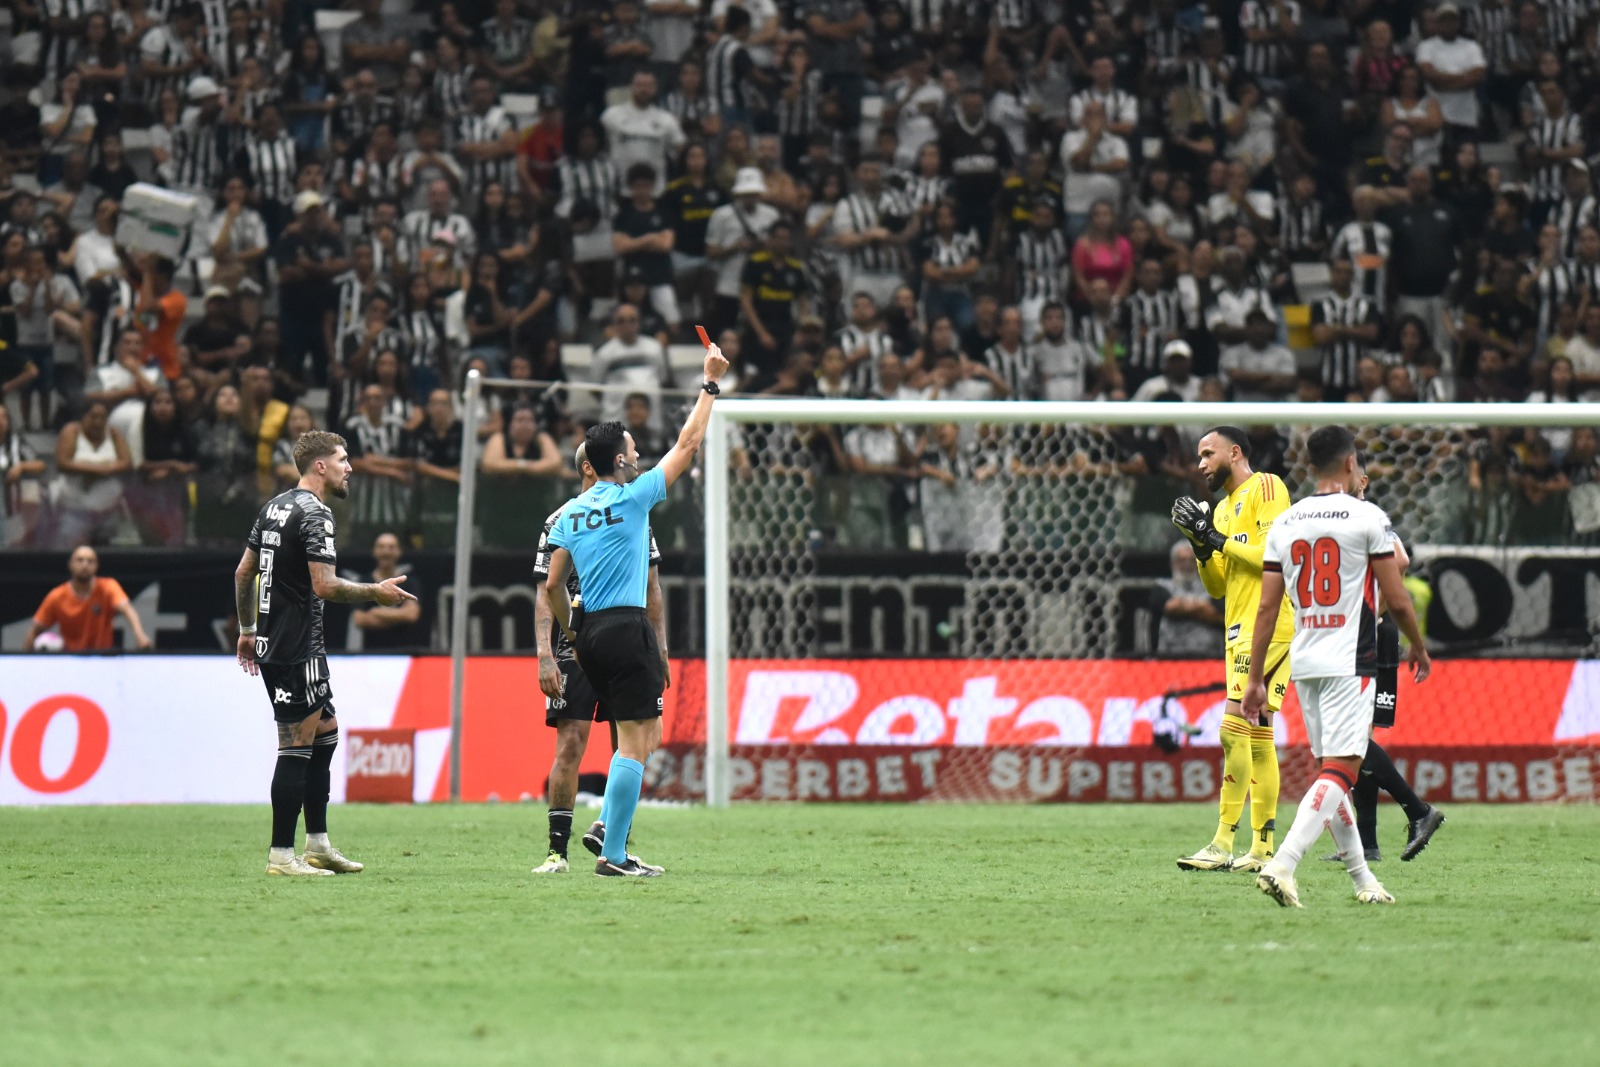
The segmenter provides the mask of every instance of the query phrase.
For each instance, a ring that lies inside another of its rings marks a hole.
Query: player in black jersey
[[[378,583],[353,583],[336,576],[335,525],[326,497],[347,497],[351,470],[345,439],[336,434],[314,430],[301,435],[294,447],[294,459],[301,476],[298,486],[270,500],[259,513],[236,573],[236,600],[240,629],[236,656],[247,673],[261,675],[272,703],[278,732],[278,757],[271,787],[273,822],[268,875],[325,875],[360,872],[364,865],[348,859],[329,843],[326,821],[332,759],[338,739],[323,632],[323,602],[398,604],[413,597],[400,587],[403,575]],[[296,826],[303,806],[308,840],[303,859],[294,854]]]
[[[1357,781],[1351,792],[1351,800],[1365,857],[1369,863],[1382,861],[1377,836],[1377,800],[1380,789],[1388,793],[1403,808],[1408,820],[1408,841],[1401,854],[1402,861],[1410,861],[1426,847],[1446,817],[1437,807],[1420,800],[1373,733],[1370,738]],[[1375,680],[1374,728],[1387,729],[1395,725],[1398,699],[1398,669],[1400,661],[1400,635],[1398,626],[1387,612],[1378,620],[1376,629],[1377,673]],[[1403,574],[1409,566],[1411,557],[1398,537],[1394,542],[1395,555]],[[1358,498],[1365,500],[1368,480],[1364,461],[1358,472]],[[1337,853],[1323,858],[1329,861],[1342,861],[1342,856]]]
[[[547,698],[546,724],[557,730],[557,747],[547,786],[549,837],[549,853],[544,863],[533,869],[533,873],[565,873],[570,869],[567,854],[580,766],[587,744],[592,722],[608,722],[613,753],[617,747],[616,727],[580,666],[570,642],[555,620],[547,597],[536,597],[535,624],[540,688]],[[664,601],[659,578],[660,552],[652,534],[650,539],[646,613],[662,650],[662,669],[670,684],[667,662]],[[537,550],[532,574],[541,586],[548,577],[551,553],[548,537],[565,504],[546,519]],[[586,492],[598,481],[592,466],[587,463],[584,445],[579,444],[574,461],[583,478],[580,492]],[[585,846],[598,855],[604,828],[598,824],[584,836]],[[577,604],[581,590],[575,569],[568,573],[567,590]]]

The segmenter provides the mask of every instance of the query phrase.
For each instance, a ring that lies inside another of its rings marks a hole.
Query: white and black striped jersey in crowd
[[[347,332],[356,328],[362,322],[365,305],[372,295],[383,295],[393,304],[396,295],[386,282],[375,280],[380,276],[375,269],[372,284],[364,285],[353,270],[348,270],[332,278],[335,289],[335,317],[333,325],[335,338],[343,338]]]
[[[896,190],[884,186],[874,198],[857,191],[838,202],[833,217],[834,234],[861,233],[880,227],[896,233],[904,228],[912,213],[904,197]],[[894,273],[903,269],[899,248],[892,244],[864,244],[848,252],[850,261],[856,271],[867,273]]]
[[[1387,311],[1388,270],[1392,255],[1392,232],[1388,226],[1380,222],[1362,223],[1357,219],[1344,224],[1336,235],[1330,250],[1330,260],[1347,259],[1354,265],[1354,290],[1371,300],[1380,315]]]
[[[199,18],[196,36],[209,61],[214,73],[221,73],[217,59],[224,49],[227,41],[227,0],[198,0]]]
[[[341,101],[335,113],[334,134],[348,142],[350,154],[358,155],[364,152],[373,129],[381,122],[394,123],[394,101],[387,95],[379,94],[364,100],[352,92]]]
[[[403,315],[400,322],[406,337],[411,366],[426,368],[442,374],[446,368],[445,359],[447,348],[443,324],[430,309],[419,308]]]
[[[198,108],[190,108],[173,134],[173,187],[182,190],[194,190],[210,195],[218,189],[227,170],[228,130],[221,122],[201,123]]]
[[[265,79],[274,79],[275,56],[270,44],[261,36],[252,35],[243,41],[227,41],[224,27],[224,39],[214,48],[208,48],[208,57],[217,76],[220,80],[234,81],[242,75],[245,61],[252,58],[256,60]],[[276,89],[269,86],[270,91],[276,96]]]
[[[392,323],[380,330],[367,352],[365,365],[359,368],[355,367],[356,357],[365,344],[367,333],[364,322],[358,322],[341,336],[335,358],[345,375],[338,383],[330,383],[329,416],[348,417],[357,410],[362,392],[378,355],[386,351],[396,352],[402,366],[409,364],[409,337]]]
[[[425,88],[413,92],[401,91],[395,95],[393,118],[397,126],[397,133],[414,133],[419,125],[426,119],[436,113],[434,101],[430,91]]]
[[[397,153],[385,162],[369,156],[356,160],[350,167],[350,184],[359,197],[368,203],[384,199],[399,200],[405,187],[404,177],[405,169],[401,156]]]
[[[1026,343],[1021,343],[1016,349],[1008,350],[998,341],[983,353],[983,362],[1005,382],[1011,391],[1007,399],[1014,400],[1034,400],[1040,397],[1038,369],[1032,352]]]
[[[603,220],[614,219],[617,209],[616,190],[619,186],[618,171],[607,154],[600,153],[587,162],[569,156],[564,156],[557,161],[554,177],[558,198],[554,213],[561,218],[569,218],[573,205],[579,200],[585,200],[595,206]]]
[[[942,34],[951,10],[956,6],[954,0],[905,0],[904,4],[911,29],[917,35],[926,37],[935,36]]]
[[[473,144],[487,144],[499,141],[514,128],[502,107],[492,106],[482,115],[472,109],[462,113],[456,124],[456,145]],[[510,156],[496,159],[465,161],[465,187],[469,194],[475,195],[492,181],[508,182],[515,162]]]
[[[1280,76],[1280,66],[1287,58],[1283,40],[1284,35],[1294,36],[1301,20],[1300,6],[1293,0],[1245,0],[1239,9],[1239,23],[1247,38],[1244,46],[1243,65],[1246,73],[1255,77],[1276,78]],[[1258,42],[1248,41],[1250,31],[1276,31],[1279,36]]]
[[[1070,258],[1070,252],[1064,230],[1053,229],[1041,234],[1031,227],[1018,233],[1012,254],[1018,268],[1019,300],[1063,301],[1063,277]]]
[[[296,487],[268,501],[259,512],[247,538],[247,547],[258,555],[256,658],[258,662],[281,664],[301,663],[324,654],[323,601],[315,594],[309,568],[312,563],[337,564],[335,522],[331,510],[311,491]]]
[[[1581,117],[1570,109],[1559,118],[1544,117],[1527,129],[1527,147],[1549,151],[1556,151],[1576,147],[1580,148],[1580,160],[1585,142]],[[1536,203],[1554,204],[1563,198],[1563,176],[1566,163],[1560,162],[1539,167],[1533,172],[1529,185],[1530,198]]]
[[[1538,323],[1538,345],[1542,345],[1557,330],[1559,311],[1562,305],[1567,303],[1600,302],[1600,264],[1588,264],[1576,258],[1539,269],[1535,279],[1532,295],[1535,303]]]
[[[1462,5],[1463,34],[1476,40],[1483,52],[1488,69],[1497,73],[1503,72],[1502,66],[1507,56],[1507,43],[1513,38],[1516,19],[1514,5],[1509,3],[1493,8],[1478,4]],[[1522,61],[1532,61],[1532,55],[1521,55],[1527,50],[1513,45],[1510,51]]]
[[[852,369],[849,381],[849,393],[852,397],[863,398],[872,396],[878,392],[880,383],[879,362],[884,356],[895,352],[893,340],[882,328],[866,330],[852,324],[845,327],[839,334],[837,342],[848,360],[855,359],[863,349],[866,353]]]
[[[723,34],[711,48],[706,57],[705,78],[709,98],[718,109],[737,109],[750,107],[753,88],[749,83],[748,75],[754,64],[748,48],[731,35]]]
[[[238,92],[236,96],[240,116],[246,126],[253,127],[260,115],[263,108],[270,104],[280,103],[281,95],[275,86],[265,86],[254,90]]]
[[[920,249],[925,261],[943,269],[958,268],[973,259],[981,259],[982,251],[977,232],[969,230],[953,232],[948,239],[936,232],[930,233],[922,240]],[[925,285],[938,285],[924,281]]]
[[[919,174],[908,174],[901,192],[912,212],[919,212],[931,219],[935,208],[942,200],[949,199],[951,194],[951,184],[948,178],[941,176],[926,177]]]
[[[1339,400],[1357,383],[1357,365],[1361,358],[1370,354],[1371,348],[1366,342],[1350,339],[1320,347],[1321,374],[1327,400]],[[1377,308],[1373,301],[1353,289],[1350,295],[1344,297],[1332,292],[1311,306],[1311,325],[1360,326],[1378,322]]]
[[[1557,227],[1560,235],[1560,253],[1563,259],[1576,256],[1578,239],[1583,227],[1600,225],[1600,201],[1591,193],[1587,193],[1580,199],[1576,200],[1564,195],[1555,206],[1547,221]]]
[[[297,158],[296,143],[286,131],[281,131],[278,136],[270,139],[250,134],[240,152],[252,179],[256,195],[263,201],[273,201],[286,206],[293,201],[296,191]]]
[[[52,21],[64,19],[80,24],[93,11],[108,12],[106,0],[43,0],[39,30],[40,41],[38,63],[40,80],[54,84],[69,67],[70,59],[81,35],[73,32],[54,32],[51,27]],[[20,25],[15,31],[22,31]]]
[[[153,67],[181,67],[192,61],[194,54],[190,44],[165,25],[156,25],[141,37],[139,49],[143,68],[146,72]],[[160,95],[168,89],[173,89],[182,101],[187,77],[181,74],[157,75],[145,73],[143,77],[144,100],[154,112],[158,108]]]
[[[460,115],[467,111],[470,82],[477,72],[470,64],[464,64],[458,69],[453,71],[440,68],[434,71],[431,88],[436,114],[448,117]]]
[[[1071,96],[1069,107],[1070,124],[1075,128],[1082,126],[1085,109],[1090,102],[1098,102],[1103,105],[1108,125],[1119,125],[1127,123],[1137,123],[1139,114],[1138,100],[1131,93],[1115,87],[1103,93],[1092,85]]]
[[[1303,204],[1295,204],[1289,196],[1279,197],[1277,215],[1279,252],[1293,262],[1304,262],[1319,258],[1327,238],[1327,228],[1320,200],[1314,197]]]
[[[1177,292],[1159,288],[1152,294],[1136,288],[1119,303],[1116,315],[1117,330],[1125,349],[1124,365],[1138,370],[1147,375],[1160,371],[1163,351],[1166,344],[1181,337],[1184,317]]]
[[[1115,327],[1115,310],[1105,318],[1092,311],[1078,317],[1072,324],[1071,330],[1075,339],[1091,353],[1094,361],[1103,360],[1108,342]]]
[[[1148,21],[1144,35],[1144,47],[1147,58],[1154,60],[1158,72],[1164,75],[1176,70],[1183,57],[1192,50],[1193,37],[1190,32],[1175,25],[1168,27],[1162,26],[1158,16],[1154,16]]]
[[[478,33],[490,58],[499,63],[506,65],[519,61],[533,51],[535,28],[533,23],[523,18],[513,17],[509,25],[503,23],[495,16],[480,23]]]
[[[457,261],[469,265],[475,257],[477,244],[476,233],[470,221],[460,213],[452,213],[442,218],[436,217],[425,209],[408,212],[401,221],[403,233],[413,253],[419,255],[431,245],[434,235],[440,231],[450,232],[455,241]]]
[[[1237,64],[1232,56],[1223,56],[1216,59],[1215,70],[1202,59],[1191,59],[1185,69],[1185,78],[1190,88],[1204,104],[1207,120],[1213,127],[1222,128],[1231,99],[1228,88],[1237,72]]]
[[[408,520],[410,486],[386,477],[357,474],[351,478],[349,517],[353,523],[366,527],[403,528]],[[371,455],[407,459],[412,453],[409,435],[400,419],[386,412],[375,425],[362,413],[357,413],[346,422],[343,430],[352,462]]]
[[[39,459],[38,455],[21,434],[12,433],[5,439],[0,439],[0,520],[18,515],[22,505],[22,480],[11,480],[9,473],[16,466]]]
[[[781,136],[791,138],[808,138],[818,127],[819,109],[823,94],[821,72],[810,68],[797,82],[791,73],[784,75],[775,99],[777,131]]]
[[[704,91],[692,97],[685,95],[681,90],[673,89],[662,101],[663,108],[677,120],[683,130],[698,129],[705,120],[717,114],[709,96]]]
[[[995,24],[1001,29],[1007,31],[1020,31],[1032,28],[1036,25],[1037,13],[1033,0],[991,0],[990,6]]]
[[[1559,52],[1560,48],[1573,41],[1584,20],[1596,12],[1598,6],[1594,0],[1541,0],[1540,5],[1545,15],[1545,34],[1551,48]]]

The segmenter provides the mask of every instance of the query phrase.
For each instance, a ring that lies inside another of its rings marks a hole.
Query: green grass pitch
[[[268,812],[263,806],[35,809],[0,811],[0,1061],[12,1064],[551,1064],[818,1065],[1283,1064],[1600,1064],[1593,1003],[1600,962],[1600,814],[1592,807],[1455,807],[1431,849],[1410,865],[1387,859],[1376,870],[1401,903],[1389,909],[1355,905],[1340,867],[1311,860],[1302,869],[1303,912],[1278,909],[1243,876],[1179,873],[1172,860],[1206,841],[1214,806],[742,806],[729,811],[643,809],[634,848],[670,869],[659,881],[597,880],[578,845],[570,876],[530,876],[544,849],[544,808],[534,805],[335,808],[334,840],[369,870],[336,879],[269,879],[263,875]],[[1385,841],[1397,858],[1403,824],[1396,809],[1384,807]]]

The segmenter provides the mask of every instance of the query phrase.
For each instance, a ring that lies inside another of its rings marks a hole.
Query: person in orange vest
[[[56,587],[46,596],[35,614],[26,639],[26,648],[32,649],[40,634],[52,628],[59,629],[64,651],[75,652],[108,650],[114,648],[113,615],[121,615],[141,650],[151,649],[152,644],[122,587],[115,579],[97,576],[98,556],[94,549],[86,545],[74,549],[69,561],[70,580]]]

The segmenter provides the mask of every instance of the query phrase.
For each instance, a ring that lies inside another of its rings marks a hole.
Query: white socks
[[[290,862],[294,859],[294,850],[291,848],[283,848],[271,847],[269,850],[269,862],[273,864],[284,864]]]
[[[306,850],[316,852],[325,852],[331,848],[328,833],[313,834],[308,834],[306,840]]]
[[[1328,825],[1345,866],[1357,891],[1378,884],[1365,859],[1365,851],[1355,824],[1355,815],[1352,802],[1346,794],[1335,813],[1328,821]]]
[[[1286,868],[1289,873],[1294,872],[1306,853],[1318,840],[1331,819],[1336,820],[1341,803],[1348,809],[1347,791],[1341,778],[1325,772],[1315,779],[1301,801],[1292,825],[1272,862]],[[1356,839],[1355,852],[1361,858],[1361,866],[1365,869],[1365,861],[1353,823],[1353,814],[1348,832]]]

